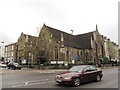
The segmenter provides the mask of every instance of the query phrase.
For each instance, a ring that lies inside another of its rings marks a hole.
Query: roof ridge
[[[36,37],[37,39],[37,36],[30,35],[28,34],[24,34],[23,32],[23,35],[27,35],[32,37]]]
[[[81,34],[75,35],[76,36],[84,35],[95,32],[96,31],[93,31],[89,32]]]
[[[46,26],[46,27],[59,31],[59,32],[68,34],[72,36],[76,36],[74,35],[73,35],[64,31],[59,30],[55,28],[48,26]]]

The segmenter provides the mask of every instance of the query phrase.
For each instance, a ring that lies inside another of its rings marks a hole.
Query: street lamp
[[[72,32],[72,36],[73,34],[73,30],[71,30]]]
[[[1,41],[1,43],[4,43],[4,41]]]

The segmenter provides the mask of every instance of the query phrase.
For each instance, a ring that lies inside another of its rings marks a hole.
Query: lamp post
[[[3,54],[4,49],[3,48],[2,49],[0,45],[0,55],[2,58],[3,61],[4,59],[4,52]],[[3,45],[4,41],[0,41],[0,43],[2,43]]]
[[[4,41],[1,41],[1,43],[4,43]]]

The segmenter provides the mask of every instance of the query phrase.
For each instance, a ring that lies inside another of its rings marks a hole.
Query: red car
[[[68,84],[76,86],[78,86],[82,83],[95,80],[97,81],[101,81],[101,79],[103,76],[102,70],[100,69],[95,68],[94,66],[86,65],[78,65],[80,66],[75,66],[70,69],[69,71],[58,74],[55,78],[55,81],[60,84]]]

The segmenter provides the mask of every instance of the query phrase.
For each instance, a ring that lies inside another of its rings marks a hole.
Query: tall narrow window
[[[77,53],[77,54],[79,58],[79,50]]]
[[[45,48],[46,50],[47,46],[47,41],[45,35],[43,35],[41,42],[41,48]]]
[[[66,58],[68,62],[69,60],[69,51],[67,49],[67,51],[66,54],[67,52]]]
[[[73,51],[71,51],[71,58],[73,61]]]
[[[14,50],[14,45],[12,45],[12,50]]]
[[[58,49],[59,48],[55,47],[55,59],[58,59]]]
[[[7,52],[7,48],[6,46],[6,50]]]
[[[41,48],[43,48],[44,47],[43,40],[41,40]]]
[[[11,52],[11,56],[13,56],[13,52]]]
[[[81,58],[82,56],[82,50],[81,52]]]

